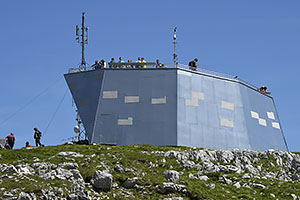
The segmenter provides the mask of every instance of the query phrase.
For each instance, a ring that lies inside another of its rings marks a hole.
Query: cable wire
[[[11,119],[21,111],[31,104],[38,98],[46,92],[53,86],[63,78],[61,76],[59,79],[50,84],[50,85],[37,95],[26,103],[26,104],[21,107],[0,123],[0,127],[2,127],[5,123]]]
[[[58,105],[58,106],[55,111],[46,128],[44,132],[44,136],[45,135],[49,127],[58,111],[64,100],[68,91],[68,90],[67,88],[61,100]]]

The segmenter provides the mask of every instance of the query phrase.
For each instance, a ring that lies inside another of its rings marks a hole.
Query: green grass
[[[131,193],[135,197],[130,199],[161,199],[173,196],[181,197],[181,194],[162,195],[156,191],[164,182],[168,182],[163,175],[164,172],[171,169],[184,172],[180,177],[181,184],[187,185],[187,193],[183,197],[186,199],[273,199],[270,194],[275,194],[277,199],[292,199],[291,194],[295,194],[300,197],[300,186],[299,182],[287,182],[276,180],[247,179],[243,179],[242,174],[226,173],[227,177],[234,179],[242,184],[254,182],[265,185],[267,189],[259,189],[242,187],[237,189],[232,185],[225,185],[220,183],[219,179],[225,173],[211,173],[203,174],[209,177],[209,181],[203,181],[188,178],[189,173],[197,173],[196,169],[183,170],[183,168],[176,160],[176,158],[166,158],[157,154],[142,154],[141,151],[145,151],[150,153],[153,151],[167,151],[171,150],[178,151],[189,151],[200,150],[200,148],[195,149],[184,147],[159,147],[147,145],[119,146],[95,145],[61,145],[30,149],[0,150],[1,158],[0,163],[12,164],[15,165],[27,163],[34,163],[34,159],[38,158],[42,162],[47,162],[57,164],[64,162],[73,162],[60,157],[54,156],[58,153],[64,151],[70,151],[77,152],[85,156],[81,158],[73,158],[79,166],[79,170],[85,181],[89,182],[96,170],[104,170],[104,167],[100,164],[104,162],[110,168],[110,172],[114,178],[113,182],[118,184],[119,188],[108,192],[98,191],[114,199],[129,199],[120,193],[125,191]],[[33,192],[41,196],[41,190],[56,187],[62,188],[66,194],[65,188],[72,188],[71,183],[67,181],[57,180],[44,180],[35,175],[25,176],[37,180],[38,183],[31,182],[28,185],[28,180],[24,179],[16,183],[13,179],[3,179],[0,188],[5,188],[5,192],[13,189],[20,188],[25,192]],[[274,157],[269,155],[265,160],[261,153],[259,156],[260,160],[254,166],[262,166],[263,170],[267,172],[280,170],[280,167],[276,165],[276,161]],[[122,183],[128,178],[141,177],[137,184],[146,188],[142,191],[135,189],[125,189],[121,187]],[[123,168],[136,169],[132,172],[120,173],[114,171],[113,169],[116,164],[120,164]],[[210,184],[215,184],[215,190],[209,187]],[[194,161],[196,163],[202,164],[202,160]],[[269,162],[273,162],[275,166],[271,167]],[[5,197],[0,192],[0,197]],[[16,175],[8,174],[8,175],[16,177]],[[90,161],[86,160],[89,155]]]

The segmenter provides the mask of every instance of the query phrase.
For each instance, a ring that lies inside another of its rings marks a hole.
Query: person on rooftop
[[[146,63],[145,59],[144,58],[143,56],[141,59],[141,63]],[[146,65],[142,65],[142,68],[146,68]]]
[[[115,63],[115,59],[113,58],[112,57],[110,63]],[[112,64],[110,64],[109,67],[111,68],[115,68],[116,66]]]
[[[161,63],[160,62],[158,58],[156,61],[156,68],[163,68],[163,64]]]
[[[141,58],[139,56],[138,59],[136,62],[137,63],[141,63]],[[135,68],[140,68],[142,66],[136,65]]]
[[[119,57],[119,63],[124,63],[124,59],[123,61],[122,57]],[[126,67],[123,65],[118,66],[121,68],[122,68]]]
[[[270,95],[271,93],[267,91],[267,87],[266,86],[262,86],[259,90],[261,90],[259,91],[265,94]]]
[[[106,68],[106,62],[102,59],[99,64],[99,68],[101,69]]]
[[[98,60],[95,60],[95,62],[92,66],[92,68],[97,69],[99,68],[99,65]]]
[[[129,64],[131,65],[127,65],[127,68],[133,68],[133,65]],[[131,61],[129,58],[128,63],[132,63],[132,59]]]
[[[194,71],[198,71],[197,70],[198,63],[197,65],[198,59],[196,58],[192,61],[190,61],[188,65],[189,65],[190,69],[190,70]]]

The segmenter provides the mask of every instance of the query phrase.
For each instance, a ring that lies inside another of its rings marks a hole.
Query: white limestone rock
[[[91,180],[91,184],[95,187],[99,189],[106,190],[110,190],[112,187],[113,176],[109,173],[102,171],[96,171],[94,174],[92,179]]]
[[[236,188],[239,189],[241,186],[239,182],[236,183],[232,185]]]
[[[179,180],[179,172],[178,172],[174,170],[167,170],[169,171],[165,171],[164,174],[163,174],[166,179],[173,182],[178,182]]]
[[[204,181],[208,181],[210,179],[206,176],[199,176],[199,178],[197,179]]]
[[[161,187],[159,191],[159,192],[163,194],[168,194],[177,192],[182,193],[186,193],[187,191],[187,190],[186,186],[172,183],[170,182],[166,182],[168,183],[163,183],[162,189]]]
[[[32,200],[31,196],[28,194],[24,192],[21,192],[19,195],[18,200]]]
[[[18,172],[14,165],[8,164],[0,164],[0,173],[14,173]]]
[[[165,198],[162,200],[184,200],[184,198],[180,197],[174,197],[170,198]]]
[[[121,173],[124,173],[124,170],[121,165],[117,164],[116,164],[114,168],[114,171]]]
[[[298,198],[295,194],[291,194],[291,197],[294,199],[292,200],[297,200]]]
[[[253,186],[258,189],[265,189],[266,187],[266,186],[261,184],[255,183],[254,182]]]
[[[228,150],[224,150],[222,151],[218,151],[217,153],[217,157],[219,162],[230,163],[234,158],[234,153],[233,155],[232,151]]]
[[[271,193],[270,196],[273,198],[277,197],[274,195],[276,194]]]
[[[63,163],[58,165],[59,168],[74,169],[78,169],[79,167],[77,163],[73,163],[65,162]]]
[[[29,166],[26,164],[27,165],[23,164],[19,164],[21,165],[17,165],[16,168],[18,173],[20,174],[27,175],[31,175],[35,173],[33,168]]]
[[[83,157],[83,155],[79,153],[75,152],[61,152],[57,154],[56,153],[56,157],[67,157],[65,156],[74,157]]]
[[[247,173],[243,175],[242,178],[245,179],[250,179],[252,177]]]
[[[139,179],[140,181],[140,178],[136,177],[132,178],[127,178],[122,185],[124,187],[128,189],[129,189],[133,188],[137,183]]]

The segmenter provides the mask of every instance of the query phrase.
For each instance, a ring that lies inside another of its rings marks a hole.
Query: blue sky
[[[283,130],[291,151],[300,151],[299,138],[299,118],[300,108],[299,104],[300,40],[300,1],[292,0],[288,1],[268,0],[251,0],[174,1],[136,1],[114,1],[80,1],[72,0],[60,1],[56,0],[48,1],[27,1],[1,0],[0,5],[1,30],[0,35],[0,57],[1,61],[0,84],[1,97],[0,102],[0,137],[3,138],[11,132],[16,133],[16,148],[22,147],[28,139],[33,145],[33,128],[37,127],[44,132],[67,88],[63,75],[69,68],[78,66],[81,56],[80,47],[75,40],[75,25],[81,23],[81,12],[86,11],[86,23],[89,28],[89,43],[86,50],[86,59],[89,64],[93,63],[95,59],[103,59],[108,60],[112,57],[120,57],[134,60],[139,56],[144,56],[147,61],[153,61],[157,58],[166,63],[172,62],[172,26],[178,26],[178,59],[180,63],[186,64],[196,56],[199,60],[199,66],[205,69],[238,76],[243,79],[257,86],[267,85],[272,93],[278,110]],[[42,138],[42,143],[49,145],[63,144],[62,139],[74,136],[73,128],[76,123],[75,118],[75,109],[72,105],[71,95],[69,91],[49,128]],[[53,86],[23,109],[19,110],[54,82]],[[8,121],[6,119],[16,112]]]

